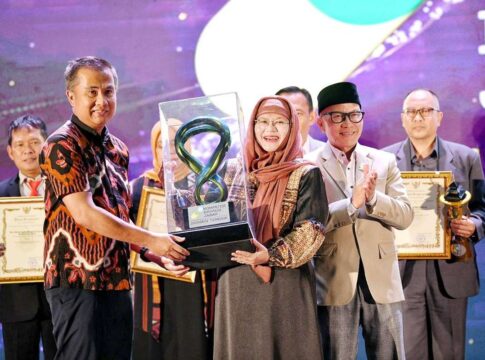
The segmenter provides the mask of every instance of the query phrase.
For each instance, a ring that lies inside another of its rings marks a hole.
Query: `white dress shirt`
[[[31,192],[30,185],[29,187],[28,180],[36,180],[41,179],[41,175],[38,175],[38,176],[34,178],[30,178],[19,172],[19,188],[21,196],[30,196]],[[40,196],[44,196],[45,190],[45,181],[43,178],[42,181],[37,189],[38,193]]]

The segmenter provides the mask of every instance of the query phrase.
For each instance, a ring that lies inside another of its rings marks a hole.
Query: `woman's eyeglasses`
[[[265,119],[257,120],[259,119],[255,120],[255,127],[257,127],[261,129],[265,129],[271,126],[276,128],[279,130],[283,130],[289,127],[289,122],[287,121],[282,120],[270,121]]]

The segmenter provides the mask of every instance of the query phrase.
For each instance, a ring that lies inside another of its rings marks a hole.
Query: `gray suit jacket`
[[[460,184],[466,189],[471,191],[473,186],[474,180],[483,180],[484,176],[479,154],[467,146],[443,140],[438,137],[439,170],[444,171],[452,171],[455,181]],[[453,298],[459,298],[471,296],[477,294],[479,289],[478,270],[476,263],[474,247],[473,250],[474,256],[473,261],[467,262],[454,262],[443,260],[437,260],[439,269],[446,294]],[[407,140],[391,145],[382,150],[395,154],[398,166],[401,171],[407,171],[411,170],[410,148],[411,144],[408,138]],[[403,285],[405,288],[412,279],[412,271],[413,263],[417,260],[399,261]],[[483,215],[478,212],[472,212],[471,217],[476,226],[477,232],[473,239],[479,240],[484,237]],[[483,209],[483,203],[480,207]]]
[[[348,213],[347,208],[351,200],[351,194],[346,191],[346,176],[334,156],[329,145],[325,144],[322,148],[307,155],[307,159],[317,164],[321,170],[326,188],[330,214],[326,229],[326,239],[314,259],[317,282],[317,301],[319,305],[344,305],[350,302],[356,290],[360,261],[362,263],[369,289],[376,303],[391,303],[404,300],[397,259],[397,255],[392,228],[403,229],[410,225],[413,218],[413,213],[394,156],[372,148],[359,145],[356,150],[358,171],[362,172],[361,165],[367,163],[378,173],[376,189],[377,202],[373,208],[363,208],[358,211],[357,215],[351,218]]]

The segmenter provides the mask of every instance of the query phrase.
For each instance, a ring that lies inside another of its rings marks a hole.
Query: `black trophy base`
[[[175,232],[171,233],[178,236],[185,237],[185,241],[180,244],[185,248],[190,251],[190,255],[181,263],[195,269],[209,269],[239,265],[231,260],[231,253],[237,250],[241,250],[251,252],[255,251],[251,241],[252,236],[247,222],[239,222],[220,226],[201,229],[201,228],[185,231]]]

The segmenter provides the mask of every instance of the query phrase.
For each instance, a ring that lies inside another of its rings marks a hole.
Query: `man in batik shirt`
[[[69,62],[65,72],[66,94],[73,111],[72,117],[49,137],[44,145],[40,158],[41,167],[46,180],[46,218],[44,226],[45,242],[45,285],[47,298],[50,304],[59,359],[129,359],[131,354],[132,328],[132,309],[129,272],[129,243],[146,247],[154,254],[178,261],[183,260],[188,252],[176,243],[180,238],[151,232],[138,228],[129,222],[129,211],[130,201],[127,172],[129,158],[127,147],[117,138],[109,133],[106,124],[114,117],[116,106],[117,74],[113,66],[105,60],[94,57],[83,57]]]

